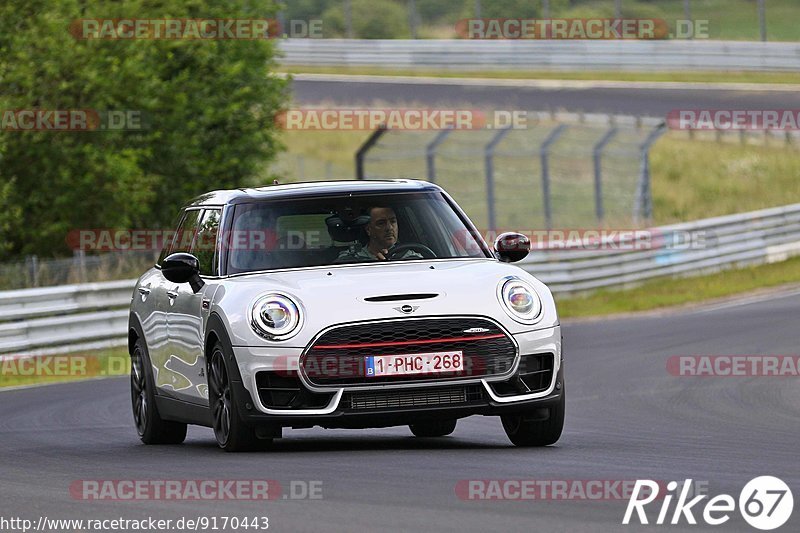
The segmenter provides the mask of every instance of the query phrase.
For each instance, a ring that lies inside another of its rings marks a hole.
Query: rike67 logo
[[[697,525],[695,514],[701,515],[702,519],[706,524],[716,526],[724,524],[729,521],[737,506],[737,502],[732,495],[719,494],[701,505],[707,495],[699,495],[689,499],[692,487],[692,480],[687,478],[680,489],[677,481],[670,481],[666,487],[666,494],[659,494],[659,483],[651,480],[637,480],[628,504],[622,523],[626,525],[631,523],[634,513],[640,524],[648,525],[650,521],[644,507],[663,497],[658,515],[654,523],[660,525],[668,524],[676,525],[685,520],[687,524]],[[738,499],[738,509],[745,521],[751,526],[760,530],[773,530],[785,524],[791,516],[793,509],[793,495],[788,485],[778,478],[771,476],[760,476],[749,481],[742,490]],[[677,500],[673,509],[671,507],[676,495]]]

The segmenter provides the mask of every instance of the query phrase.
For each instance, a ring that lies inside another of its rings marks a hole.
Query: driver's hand
[[[386,255],[384,254],[388,254],[388,250],[386,249],[381,249],[377,254],[377,258],[384,261],[387,260]]]

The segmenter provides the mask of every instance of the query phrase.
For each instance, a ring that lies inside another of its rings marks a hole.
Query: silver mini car
[[[544,446],[558,441],[564,422],[565,396],[560,327],[552,295],[545,285],[512,263],[526,257],[531,243],[523,234],[500,234],[491,250],[454,200],[437,185],[413,180],[320,182],[212,192],[197,198],[182,210],[178,227],[155,265],[137,281],[130,310],[131,392],[135,424],[142,441],[149,444],[183,443],[188,423],[211,427],[220,447],[231,452],[265,447],[287,427],[366,428],[407,425],[417,437],[440,437],[453,433],[458,419],[476,414],[500,416],[509,440],[519,446]]]

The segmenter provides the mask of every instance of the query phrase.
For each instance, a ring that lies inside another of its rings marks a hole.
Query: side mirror
[[[162,273],[167,280],[177,284],[190,283],[192,291],[196,293],[205,285],[199,275],[200,273],[199,260],[193,255],[186,253],[173,253],[164,259],[161,266]]]
[[[504,262],[516,262],[521,260],[527,256],[530,251],[531,244],[529,238],[522,234],[509,232],[499,235],[494,242],[494,248],[500,260]]]

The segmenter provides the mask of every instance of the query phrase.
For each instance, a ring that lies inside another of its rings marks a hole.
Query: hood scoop
[[[400,294],[377,296],[363,298],[365,302],[391,302],[413,300],[431,299],[440,295],[436,293],[411,293],[407,294]]]

